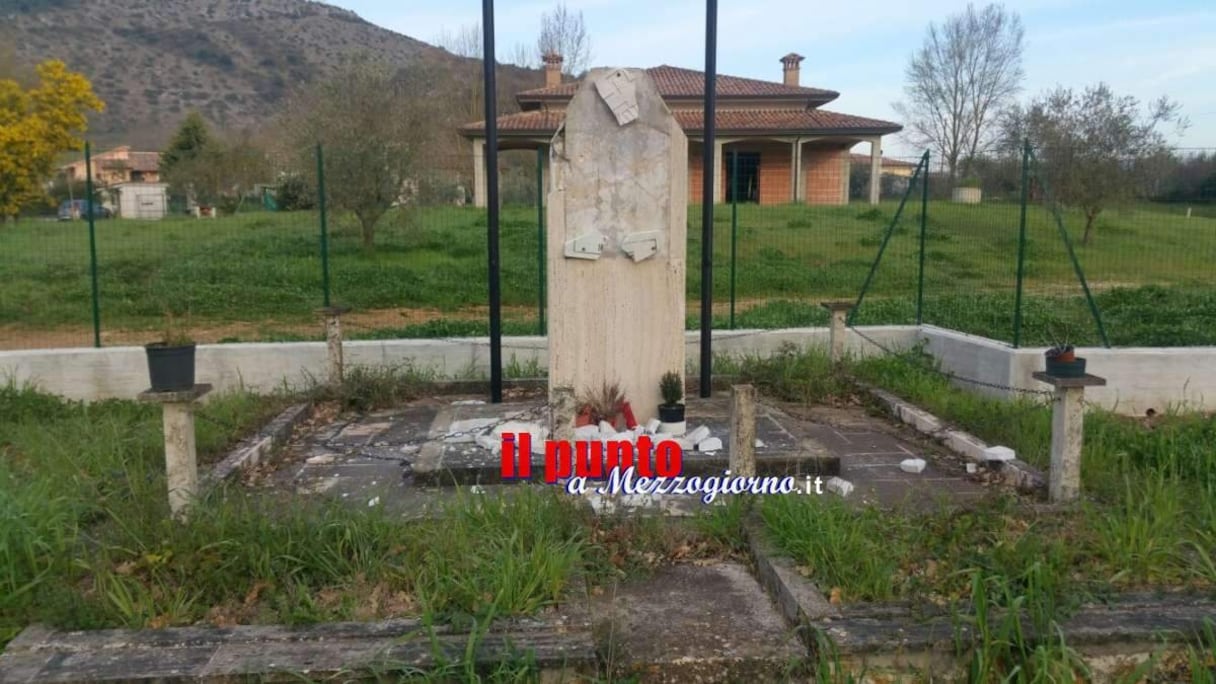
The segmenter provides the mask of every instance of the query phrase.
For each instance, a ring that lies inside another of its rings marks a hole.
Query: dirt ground
[[[324,326],[319,316],[316,321],[282,320],[219,322],[195,322],[190,328],[190,333],[198,343],[209,344],[223,340],[260,341],[270,336],[295,335],[324,339]],[[488,318],[488,305],[446,311],[433,308],[408,308],[404,307],[351,311],[343,316],[343,325],[348,334],[356,337],[362,332],[394,328],[436,320],[484,320]],[[41,328],[10,323],[0,325],[0,350],[67,348],[92,346],[93,336],[92,326],[77,325]],[[103,318],[101,340],[102,346],[140,345],[155,341],[161,336],[157,328],[128,328],[107,326]],[[535,306],[503,306],[502,314],[505,321],[535,320]],[[762,305],[769,299],[736,300],[736,313]],[[714,314],[721,315],[729,314],[729,302],[714,303]],[[689,313],[699,311],[699,301],[690,300],[687,305]]]

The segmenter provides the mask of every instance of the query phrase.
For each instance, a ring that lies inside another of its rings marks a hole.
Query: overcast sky
[[[1183,134],[1169,130],[1173,142],[1184,147],[1216,147],[1216,4],[1209,0],[1020,0],[1006,5],[1020,14],[1026,27],[1025,98],[1058,85],[1079,87],[1105,80],[1120,94],[1131,94],[1145,101],[1166,95],[1179,102],[1191,125]],[[904,69],[911,54],[922,42],[926,26],[966,7],[965,0],[810,2],[804,0],[740,0],[719,3],[718,73],[780,81],[779,56],[792,51],[803,55],[802,84],[836,90],[842,95],[826,109],[898,121],[890,104],[902,96]],[[699,69],[704,67],[704,3],[696,0],[567,0],[567,8],[582,11],[592,40],[593,63],[597,66],[649,67],[664,64]],[[481,3],[476,0],[448,0],[442,3],[392,0],[330,0],[386,28],[432,43],[444,31],[454,31],[481,20]],[[506,59],[516,44],[534,45],[540,18],[556,1],[499,0],[495,4],[499,59]],[[914,150],[893,140],[885,146],[891,154],[916,154]]]

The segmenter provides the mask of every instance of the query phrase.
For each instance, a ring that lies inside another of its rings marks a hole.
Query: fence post
[[[1024,266],[1026,242],[1028,203],[1029,199],[1029,140],[1023,140],[1022,161],[1020,211],[1016,283],[1013,345],[1015,349],[1020,347],[1022,326],[1022,307],[1024,283]]]
[[[827,301],[820,304],[830,312],[829,355],[833,364],[837,364],[843,361],[845,357],[848,319],[854,306],[852,302],[842,301]]]
[[[101,348],[100,329],[100,312],[98,270],[94,210],[94,190],[91,160],[91,145],[86,140],[85,145],[86,179],[86,208],[88,224],[90,252],[90,266],[94,348]]]
[[[732,201],[731,244],[730,279],[730,304],[729,325],[730,329],[735,329],[736,287],[737,230],[738,160],[738,150],[732,150],[732,157],[731,195]]]
[[[928,192],[929,175],[928,171],[930,154],[928,150],[924,153],[925,173],[921,180],[922,190],[919,244],[917,297],[916,314],[916,324],[921,326],[923,318],[923,301],[927,222]]]
[[[335,388],[340,387],[344,380],[343,336],[341,324],[341,316],[349,310],[342,307],[325,307],[319,312],[324,319],[326,332],[327,354],[327,381],[330,386]]]
[[[538,251],[537,257],[538,271],[538,335],[546,335],[545,311],[546,301],[546,241],[543,173],[544,147],[538,147],[536,164],[537,194]]]
[[[198,479],[195,425],[195,404],[213,388],[211,384],[196,384],[192,388],[180,391],[160,392],[147,390],[138,395],[139,401],[162,404],[164,447],[169,506],[173,518],[181,522],[187,522],[189,506],[196,500],[198,493]]]
[[[1041,382],[1052,385],[1054,390],[1049,479],[1049,499],[1051,503],[1067,503],[1079,499],[1081,485],[1081,463],[1083,442],[1084,398],[1085,386],[1106,386],[1106,379],[1088,374],[1078,377],[1057,377],[1044,372],[1034,372],[1031,377]]]
[[[330,278],[328,252],[328,241],[326,195],[323,150],[322,146],[319,142],[316,146],[317,179],[318,202],[320,229],[320,244],[322,268],[323,288],[323,307],[331,307],[330,290]]]
[[[729,466],[732,474],[737,477],[752,477],[756,476],[755,435],[756,428],[755,409],[756,389],[751,385],[734,385],[731,392]]]

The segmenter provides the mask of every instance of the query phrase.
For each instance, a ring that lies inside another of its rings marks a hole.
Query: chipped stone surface
[[[502,483],[499,441],[452,443],[444,440],[454,424],[476,419],[483,428],[479,435],[492,435],[498,426],[547,426],[547,409],[538,402],[454,405],[446,401],[424,400],[364,418],[348,414],[333,419],[335,427],[320,424],[289,447],[265,476],[266,484],[307,495],[317,495],[364,503],[378,495],[384,507],[411,515],[425,515],[445,493],[432,487],[472,486],[512,488],[517,484]],[[807,476],[839,476],[856,486],[849,500],[858,504],[878,502],[930,501],[943,494],[955,499],[984,496],[985,485],[968,480],[961,463],[952,463],[930,445],[908,441],[891,423],[856,409],[791,414],[792,407],[759,401],[756,406],[756,459],[759,476],[792,474],[801,489]],[[696,451],[696,445],[683,440],[685,476],[718,477],[729,469],[730,397],[724,392],[709,399],[690,398],[686,409],[694,427],[707,427],[711,437],[724,442],[721,451]],[[681,514],[704,510],[698,496],[669,496],[659,505],[646,505],[634,510]],[[532,439],[532,480],[539,487],[544,465],[543,441]],[[920,457],[928,462],[922,474],[902,472],[900,461]],[[600,437],[598,425],[589,427],[597,439],[634,439],[641,430]],[[338,437],[341,433],[362,435],[363,446]],[[361,423],[373,424],[375,428],[346,430]]]
[[[731,562],[701,566],[688,564],[664,567],[644,580],[634,581],[605,592],[593,606],[602,649],[607,649],[620,677],[642,676],[644,681],[719,682],[783,680],[791,663],[806,655],[804,647],[745,566]]]
[[[551,146],[547,202],[547,293],[550,394],[567,387],[577,394],[595,391],[607,384],[617,383],[642,423],[655,416],[659,400],[658,381],[666,371],[683,372],[685,365],[685,291],[688,173],[686,136],[644,69],[595,69],[585,78],[566,108],[565,125]],[[568,258],[568,245],[588,235],[594,243],[586,249],[601,248],[594,259]],[[657,233],[654,239],[635,244],[638,233]],[[618,115],[631,122],[624,126]]]

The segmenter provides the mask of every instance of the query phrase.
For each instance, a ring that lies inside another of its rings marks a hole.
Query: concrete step
[[[417,672],[462,659],[474,638],[473,660],[481,672],[513,659],[531,662],[543,677],[573,678],[595,674],[597,660],[594,644],[587,626],[548,621],[517,621],[498,623],[488,633],[475,637],[444,627],[429,628],[418,620],[404,619],[369,623],[336,623],[297,627],[277,626],[185,627],[150,630],[114,630],[62,632],[39,627],[28,628],[0,654],[0,683],[37,682],[126,682],[159,681],[224,682],[240,680],[277,681],[336,678],[346,681],[396,672]]]

